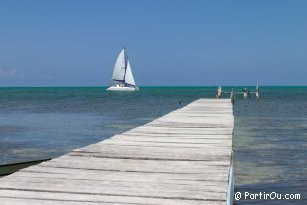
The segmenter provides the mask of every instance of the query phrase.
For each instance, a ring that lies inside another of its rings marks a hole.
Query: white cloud
[[[6,69],[0,68],[0,78],[14,78],[12,77],[22,76],[23,74],[24,73],[20,73],[17,69],[14,68],[12,69]]]

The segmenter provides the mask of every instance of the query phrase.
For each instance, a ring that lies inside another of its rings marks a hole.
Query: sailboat
[[[112,79],[114,83],[115,84],[111,86],[106,90],[110,91],[136,91],[139,89],[136,86],[134,78],[132,72],[125,47],[124,47],[122,51],[120,53],[116,61],[113,72]]]

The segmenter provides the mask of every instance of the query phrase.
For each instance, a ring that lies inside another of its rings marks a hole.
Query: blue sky
[[[132,0],[91,0],[87,1],[67,0],[34,1],[0,0],[0,86],[103,86],[109,84],[116,58],[125,43],[136,82],[139,86],[188,85],[254,85],[257,81],[261,85],[307,85],[307,1],[301,0],[292,1],[274,0],[225,1],[219,0],[186,1]]]

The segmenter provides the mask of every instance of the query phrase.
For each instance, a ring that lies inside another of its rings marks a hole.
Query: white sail
[[[112,79],[115,80],[123,81],[124,80],[125,70],[125,50],[123,49],[119,55],[117,59],[114,67]]]
[[[129,60],[128,60],[126,72],[125,79],[125,83],[135,86],[135,82],[134,79],[130,65]]]

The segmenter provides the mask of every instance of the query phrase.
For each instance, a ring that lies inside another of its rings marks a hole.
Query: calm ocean
[[[72,88],[0,88],[0,164],[4,164],[59,156],[76,148],[97,142],[146,123],[171,111],[181,107],[199,98],[211,98],[215,96],[216,87],[141,87],[140,91],[132,93],[108,93],[104,87],[74,87]],[[267,200],[240,200],[235,204],[307,204],[307,87],[260,87],[261,98],[257,101],[253,95],[250,100],[244,100],[239,95],[234,105],[235,123],[234,148],[235,191],[257,193],[261,192],[292,193],[300,193],[302,199],[297,201]],[[243,87],[234,87],[235,91],[242,91]],[[248,87],[252,92],[255,87]],[[232,88],[224,87],[225,91]]]

